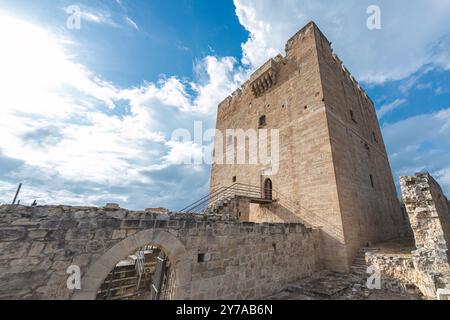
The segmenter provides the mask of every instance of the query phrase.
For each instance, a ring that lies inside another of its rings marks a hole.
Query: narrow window
[[[353,110],[350,110],[350,114],[351,120],[356,123],[357,123],[356,119],[355,118]]]
[[[372,135],[373,133],[373,138],[375,143],[378,143],[378,139],[376,134],[373,130]]]
[[[235,176],[233,176],[232,181],[234,184],[237,180],[237,177]]]
[[[203,263],[205,260],[205,254],[203,253],[199,253],[197,259],[198,263]]]
[[[259,127],[264,127],[266,124],[266,117],[267,116],[263,115],[259,118]]]
[[[233,144],[233,136],[231,135],[230,134],[227,138],[227,145],[229,145]]]
[[[372,188],[375,188],[374,179],[372,174],[370,174],[370,180]]]

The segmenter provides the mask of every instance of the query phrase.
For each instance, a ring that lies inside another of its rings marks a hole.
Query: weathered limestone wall
[[[319,31],[317,48],[330,138],[332,147],[333,161],[339,202],[349,263],[353,260],[360,247],[370,243],[374,243],[407,236],[408,231],[407,218],[402,215],[393,178],[375,108],[371,100],[336,55],[334,54],[329,40]]]
[[[333,270],[346,271],[348,267],[339,202],[335,182],[330,140],[322,91],[316,45],[317,29],[314,24],[309,24],[287,42],[285,57],[278,56],[272,64],[276,73],[276,82],[262,94],[255,97],[250,83],[261,73],[257,71],[250,81],[219,105],[217,119],[217,129],[224,133],[226,129],[259,130],[259,116],[266,115],[266,125],[262,128],[268,130],[279,129],[280,145],[279,162],[268,166],[247,164],[243,165],[214,164],[212,168],[211,183],[212,191],[231,185],[233,176],[237,178],[237,182],[262,187],[265,178],[271,178],[278,202],[271,206],[252,205],[249,218],[255,222],[271,222],[278,221],[304,223],[323,228],[324,251],[323,258],[326,267]],[[227,137],[223,137],[221,144],[216,141],[216,157],[219,153],[217,148],[223,144],[223,151],[238,150],[237,146],[227,145]],[[255,145],[254,140],[248,139],[248,151]],[[268,170],[279,168],[274,174],[268,176]]]
[[[202,217],[187,215],[170,215],[148,211],[129,211],[115,207],[103,208],[79,207],[40,207],[0,206],[0,299],[94,299],[101,284],[113,267],[121,260],[142,246],[151,244],[162,248],[174,267],[176,280],[175,299],[248,299],[263,298],[285,288],[287,284],[310,274],[319,267],[319,237],[314,231],[299,224],[265,224],[243,223],[227,220],[223,217]],[[67,277],[66,270],[71,265],[79,265],[82,273],[82,287],[80,291],[70,292],[66,286]],[[204,258],[199,260],[199,253]]]

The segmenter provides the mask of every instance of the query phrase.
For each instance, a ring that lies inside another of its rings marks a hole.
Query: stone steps
[[[353,261],[353,263],[351,267],[351,274],[355,275],[357,277],[361,278],[361,281],[365,281],[365,280],[367,276],[367,267],[368,267],[366,263],[365,256],[366,252],[372,251],[371,250],[371,248],[366,247],[362,247],[358,252]]]
[[[219,214],[230,204],[231,204],[234,198],[235,197],[231,197],[221,200],[217,201],[212,207],[207,210],[207,214]]]

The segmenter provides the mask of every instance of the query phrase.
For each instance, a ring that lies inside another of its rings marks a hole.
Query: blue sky
[[[160,1],[116,0],[99,1],[31,0],[0,1],[0,202],[10,203],[18,183],[25,183],[20,198],[25,205],[36,199],[41,204],[103,205],[110,201],[132,209],[162,206],[177,210],[208,192],[210,168],[206,165],[189,166],[180,164],[187,156],[209,151],[198,144],[171,141],[171,133],[180,127],[192,131],[194,121],[202,121],[205,128],[214,128],[217,104],[244,81],[250,73],[271,57],[283,52],[285,41],[310,20],[314,20],[333,43],[334,50],[375,101],[396,182],[399,176],[427,170],[435,176],[446,192],[450,194],[450,59],[450,2],[445,0],[413,1],[386,1],[344,0],[331,4],[325,0],[252,0],[218,1],[183,0]],[[381,30],[370,30],[366,27],[367,7],[376,3],[381,9]],[[81,9],[81,29],[72,30],[66,26],[72,4]]]

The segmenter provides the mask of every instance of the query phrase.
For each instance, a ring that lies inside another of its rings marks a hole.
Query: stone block
[[[127,231],[125,230],[114,230],[112,235],[112,239],[114,240],[119,239],[124,239],[126,236]]]
[[[28,253],[28,255],[32,257],[36,256],[40,256],[45,246],[45,243],[43,242],[33,242],[31,245],[31,247]]]
[[[24,238],[26,234],[26,229],[23,227],[0,227],[0,241],[16,241],[20,240]]]

